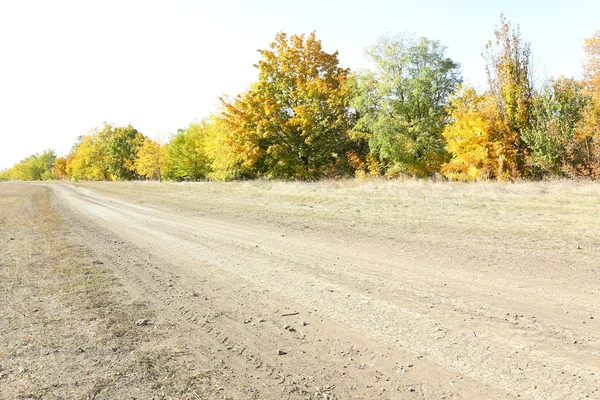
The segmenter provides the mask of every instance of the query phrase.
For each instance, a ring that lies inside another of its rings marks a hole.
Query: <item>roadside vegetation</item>
[[[569,265],[584,253],[600,250],[600,216],[597,211],[600,204],[600,186],[592,182],[566,179],[541,182],[525,181],[511,182],[478,182],[468,185],[458,183],[411,179],[382,179],[359,181],[351,179],[323,180],[316,182],[249,181],[185,183],[181,184],[150,182],[78,182],[77,186],[133,203],[160,209],[177,209],[190,215],[207,216],[251,224],[260,221],[281,227],[319,232],[332,232],[366,238],[393,239],[397,243],[435,243],[452,253],[457,252],[462,254],[465,247],[478,248],[474,253],[483,252],[482,245],[496,249],[505,247],[519,248],[531,256],[552,253],[554,260],[564,259],[565,265]]]
[[[385,36],[364,52],[371,62],[371,69],[351,71],[340,66],[337,52],[326,53],[314,32],[307,36],[278,33],[268,49],[259,50],[258,78],[247,90],[233,98],[222,98],[220,109],[203,120],[178,131],[166,144],[157,143],[131,126],[120,127],[107,124],[80,137],[66,157],[57,157],[52,150],[31,156],[0,174],[0,180],[34,180],[57,179],[86,180],[162,180],[187,181],[268,178],[310,180],[343,177],[434,177],[460,181],[534,179],[553,177],[600,177],[600,30],[584,42],[586,58],[582,67],[582,78],[555,77],[536,84],[537,77],[533,73],[530,44],[523,40],[519,30],[503,17],[484,49],[488,82],[487,88],[480,90],[463,83],[459,64],[446,55],[446,48],[440,42],[407,34]]]

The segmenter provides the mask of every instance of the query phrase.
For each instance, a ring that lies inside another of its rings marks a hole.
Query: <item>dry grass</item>
[[[213,391],[212,373],[201,370],[204,375],[199,379],[197,367],[179,360],[185,353],[175,352],[167,342],[168,334],[164,329],[142,329],[133,323],[140,318],[153,318],[152,310],[144,304],[132,302],[120,287],[110,267],[94,257],[86,248],[75,244],[65,236],[67,228],[51,206],[48,189],[38,186],[14,183],[0,183],[0,327],[0,399],[127,398],[214,398],[206,393]]]
[[[275,181],[178,183],[133,182],[97,183],[81,183],[86,187],[140,203],[175,208],[197,214],[237,218],[249,218],[306,229],[329,230],[349,229],[363,234],[402,239],[410,237],[437,241],[449,238],[456,242],[480,241],[491,244],[508,242],[543,250],[561,246],[600,250],[600,185],[595,183],[571,181],[460,184],[443,182],[374,180],[370,181],[343,180],[312,183]]]
[[[595,278],[595,270],[600,258],[600,185],[596,183],[570,181],[468,184],[419,181],[360,181],[350,180],[311,183],[270,181],[181,183],[118,182],[114,183],[82,183],[84,187],[136,203],[173,210],[193,216],[239,221],[246,225],[269,225],[277,229],[322,232],[355,241],[368,240],[390,248],[394,247],[417,258],[423,255],[435,257],[441,265],[468,266],[468,270],[483,277],[491,270],[510,273],[518,280],[568,281],[572,284],[584,284]]]
[[[344,323],[363,326],[363,332],[376,337],[387,331],[390,339],[403,335],[407,349],[428,349],[441,365],[463,368],[485,382],[530,394],[542,382],[557,393],[589,393],[595,378],[581,381],[571,374],[582,370],[597,371],[595,360],[583,355],[594,352],[598,344],[590,321],[595,312],[600,252],[600,186],[589,182],[493,183],[463,184],[416,181],[335,181],[314,183],[253,181],[249,182],[180,184],[134,183],[80,183],[83,187],[109,195],[96,196],[84,190],[61,189],[66,203],[99,222],[130,226],[113,229],[124,237],[138,238],[137,230],[153,235],[144,248],[177,259],[191,281],[198,270],[196,261],[215,262],[217,267],[269,288],[274,287],[293,299],[300,299]],[[359,311],[354,299],[373,290],[379,306]],[[340,290],[325,293],[348,293],[348,298],[323,295],[325,284],[333,282]],[[523,373],[533,380],[515,381],[513,365],[526,365]],[[132,209],[130,202],[166,209],[165,213]],[[155,383],[159,369],[144,361],[140,364]],[[450,334],[445,338],[430,333],[438,323]],[[387,330],[389,320],[408,329]],[[237,284],[229,284],[224,293],[236,293]],[[528,322],[508,320],[513,313]],[[550,376],[542,369],[552,360]],[[230,268],[240,258],[248,263]],[[102,240],[111,235],[87,236]],[[272,247],[255,245],[260,243],[273,242]],[[85,224],[87,216],[73,220]],[[468,360],[456,365],[459,356]],[[180,245],[176,239],[190,237]],[[118,197],[128,201],[119,205]]]

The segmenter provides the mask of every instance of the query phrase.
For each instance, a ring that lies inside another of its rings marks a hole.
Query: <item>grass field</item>
[[[185,398],[216,398],[210,372],[192,364],[182,364],[179,359],[186,354],[184,350],[172,348],[165,342],[168,336],[164,330],[135,326],[139,318],[153,318],[153,311],[143,303],[132,301],[109,267],[93,256],[90,249],[71,240],[68,233],[69,229],[51,206],[50,193],[45,187],[18,183],[1,183],[0,188],[0,327],[0,399],[64,399]]]
[[[308,183],[275,181],[175,183],[140,182],[0,183],[0,326],[0,393],[7,398],[288,398],[292,399],[399,398],[491,398],[574,399],[597,396],[600,372],[597,306],[600,300],[600,184],[572,181],[460,184],[428,181],[346,180]],[[135,325],[142,317],[154,321],[148,326]]]
[[[465,184],[419,181],[343,181],[313,183],[264,181],[220,183],[166,183],[144,182],[80,183],[85,187],[143,204],[172,207],[201,215],[220,215],[225,217],[258,219],[267,222],[318,230],[342,230],[363,234],[395,238],[411,241],[427,240],[444,245],[454,245],[458,249],[471,243],[500,247],[509,246],[526,250],[559,253],[568,261],[569,255],[596,254],[600,251],[600,185],[596,183],[569,181],[506,183],[481,183]]]

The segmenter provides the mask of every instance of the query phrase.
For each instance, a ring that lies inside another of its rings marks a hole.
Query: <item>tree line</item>
[[[42,180],[47,179],[98,180],[167,179],[176,181],[211,179],[219,180],[265,178],[290,179],[314,179],[349,176],[385,176],[442,177],[464,181],[491,179],[538,179],[546,177],[600,177],[600,30],[584,42],[585,57],[581,79],[557,77],[535,86],[530,44],[522,40],[519,28],[515,28],[503,17],[484,50],[488,86],[482,90],[463,83],[459,64],[446,56],[446,49],[440,42],[407,34],[383,37],[364,52],[372,63],[372,68],[353,72],[340,66],[337,53],[326,53],[314,32],[307,36],[278,33],[268,49],[259,51],[258,78],[247,90],[233,98],[220,98],[221,108],[202,121],[180,130],[165,145],[154,141],[131,126],[119,127],[108,124],[80,137],[66,157],[59,157],[51,150],[31,156],[0,174],[0,179]]]

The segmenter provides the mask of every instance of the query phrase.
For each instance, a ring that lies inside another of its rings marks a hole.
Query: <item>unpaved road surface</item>
[[[473,233],[469,244],[462,240],[460,224],[443,228],[457,233],[438,240],[426,240],[416,232],[413,239],[404,234],[375,234],[337,225],[333,215],[330,230],[322,219],[313,230],[302,224],[278,223],[276,214],[270,221],[259,213],[235,216],[192,212],[173,203],[141,204],[125,197],[108,195],[100,189],[50,184],[55,204],[77,240],[91,249],[106,266],[110,266],[132,298],[145,302],[153,310],[155,326],[169,329],[173,345],[184,347],[202,359],[220,366],[223,384],[216,393],[224,398],[304,399],[308,398],[471,399],[521,398],[558,399],[600,398],[600,286],[598,230],[588,230],[585,247],[551,251],[543,245],[522,245],[526,238],[499,238],[500,246],[484,231]]]

